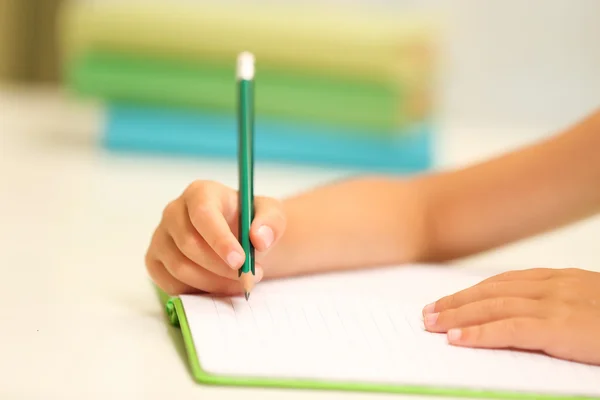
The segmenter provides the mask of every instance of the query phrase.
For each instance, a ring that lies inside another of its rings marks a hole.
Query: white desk
[[[167,325],[144,268],[143,257],[149,239],[165,204],[196,178],[216,179],[231,185],[236,185],[235,163],[165,159],[145,157],[134,158],[110,154],[90,145],[98,122],[98,112],[92,107],[74,107],[52,91],[38,93],[0,92],[0,253],[2,257],[0,284],[2,307],[0,313],[0,397],[4,399],[164,399],[168,396],[173,399],[299,399],[309,395],[316,399],[364,399],[381,397],[376,395],[239,389],[199,386],[190,379],[177,331]],[[600,256],[594,248],[600,233],[600,221],[597,219],[464,262],[503,268],[517,268],[535,266],[578,266],[597,269],[600,265]],[[463,164],[535,138],[544,132],[498,131],[449,129],[443,132],[440,154],[446,165]],[[339,177],[341,172],[259,165],[257,169],[256,189],[259,193],[280,196]]]

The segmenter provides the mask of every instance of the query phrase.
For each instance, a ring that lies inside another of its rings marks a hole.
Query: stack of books
[[[60,40],[66,85],[79,96],[101,99],[106,106],[106,122],[103,128],[103,145],[112,150],[183,155],[199,157],[235,157],[237,153],[236,93],[235,64],[239,52],[250,51],[256,56],[255,99],[255,153],[257,160],[339,167],[372,171],[411,172],[429,168],[432,164],[434,51],[435,36],[430,23],[414,17],[383,16],[320,8],[261,7],[239,4],[234,5],[169,3],[72,2],[65,5],[60,16]]]

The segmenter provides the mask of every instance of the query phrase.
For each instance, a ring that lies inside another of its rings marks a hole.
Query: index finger
[[[545,292],[546,287],[542,284],[538,284],[527,281],[492,281],[485,283],[481,283],[447,296],[441,298],[424,309],[424,314],[435,312],[439,312],[460,307],[470,303],[493,298],[504,297],[513,297],[531,299],[538,299],[543,297]]]
[[[544,319],[525,317],[519,318],[512,318],[500,320],[476,326],[448,330],[448,342],[453,345],[478,348],[491,348],[502,349],[511,348],[523,350],[538,351],[543,351],[547,349],[548,334]]]
[[[208,196],[199,194],[185,196],[185,201],[188,215],[192,224],[196,230],[221,259],[222,259],[232,268],[237,269],[241,267],[245,260],[244,252],[239,242],[232,231],[224,216],[223,209],[223,200],[218,196]]]
[[[531,269],[518,270],[514,270],[508,271],[492,276],[481,281],[479,284],[483,284],[491,282],[505,281],[522,280],[536,281],[541,280],[546,280],[554,277],[561,271],[556,269],[550,268],[529,268]]]

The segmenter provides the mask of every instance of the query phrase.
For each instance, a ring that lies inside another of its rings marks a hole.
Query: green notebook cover
[[[356,382],[341,382],[310,380],[276,379],[255,378],[250,376],[246,377],[237,377],[213,375],[203,370],[199,360],[189,328],[185,311],[181,299],[177,297],[169,297],[162,293],[160,295],[170,322],[174,326],[180,328],[193,377],[199,384],[246,387],[276,388],[323,390],[363,392],[374,392],[394,394],[419,395],[449,397],[493,399],[569,400],[598,400],[600,397],[539,395],[540,394],[498,391],[464,390],[451,388],[420,386],[376,384]]]
[[[431,111],[420,103],[427,88],[413,87],[402,82],[373,83],[341,78],[332,78],[315,75],[299,75],[288,71],[278,70],[266,65],[258,68],[256,82],[257,91],[255,108],[257,115],[308,122],[346,126],[365,130],[369,132],[394,133],[411,123],[430,116]],[[234,63],[221,64],[213,61],[197,62],[120,54],[116,52],[97,52],[87,53],[66,66],[66,82],[73,90],[82,95],[95,97],[110,101],[122,101],[172,107],[197,108],[233,112],[236,108]]]

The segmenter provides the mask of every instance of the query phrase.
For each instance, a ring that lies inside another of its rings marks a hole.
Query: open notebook
[[[479,282],[485,276],[446,267],[424,266],[403,267],[335,274],[261,283],[255,288],[248,302],[242,297],[226,298],[206,296],[186,295],[168,300],[167,309],[173,323],[181,327],[193,374],[198,382],[225,385],[329,389],[487,397],[498,397],[563,398],[600,398],[600,368],[551,358],[545,355],[513,351],[460,348],[447,344],[445,335],[424,331],[421,311],[425,304]]]

